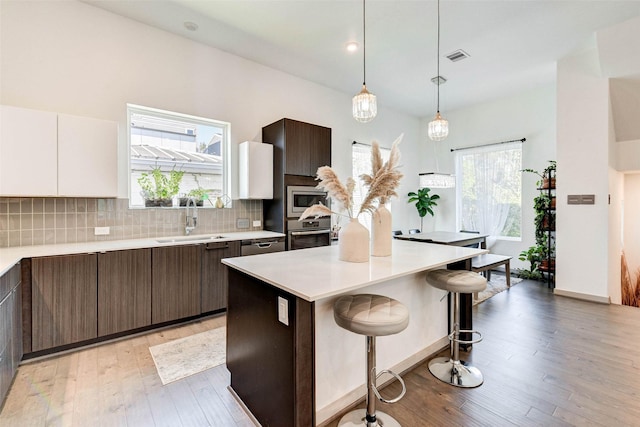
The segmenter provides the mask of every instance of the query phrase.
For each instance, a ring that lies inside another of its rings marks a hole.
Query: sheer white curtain
[[[363,174],[371,174],[371,146],[359,143],[352,143],[352,177],[356,182],[356,186],[354,190],[354,214],[358,212],[362,203],[362,201],[368,189],[362,185],[362,182],[359,177]],[[360,222],[370,230],[371,228],[371,215],[368,213],[364,213],[359,218]],[[390,154],[390,149],[380,147],[380,152],[384,162],[388,161]],[[386,207],[390,210],[390,206]]]
[[[456,151],[456,180],[457,216],[460,229],[478,231],[482,233],[486,233],[495,238],[520,238],[522,156],[521,143],[517,142],[466,149]]]

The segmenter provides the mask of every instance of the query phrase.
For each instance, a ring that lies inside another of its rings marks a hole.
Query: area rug
[[[492,273],[491,276],[491,280],[487,282],[487,288],[483,291],[478,294],[478,298],[474,300],[474,305],[480,303],[493,296],[508,289],[506,282],[506,276],[500,274]],[[521,282],[524,279],[518,278],[514,278],[512,275],[511,280],[511,287]]]
[[[226,353],[226,327],[220,327],[211,330],[150,347],[149,348],[163,385],[195,374],[219,365],[225,363]]]

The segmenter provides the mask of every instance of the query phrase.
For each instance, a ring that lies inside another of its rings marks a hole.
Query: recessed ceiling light
[[[359,48],[359,44],[356,42],[349,42],[348,44],[347,42],[346,48],[348,52],[354,52],[358,50]]]
[[[184,26],[187,30],[191,31],[195,31],[198,29],[198,25],[196,23],[188,21],[186,21],[185,23],[184,21]]]

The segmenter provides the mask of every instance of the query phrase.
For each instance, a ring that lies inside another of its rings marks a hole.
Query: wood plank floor
[[[393,405],[378,404],[378,408],[392,415],[404,426],[640,426],[640,309],[592,303],[555,296],[542,283],[526,281],[474,307],[474,326],[483,333],[485,339],[468,353],[462,352],[462,358],[473,362],[485,375],[485,383],[477,389],[459,389],[442,383],[432,377],[424,363],[403,374],[409,392],[401,401]],[[225,322],[224,315],[184,325],[48,359],[22,365],[0,416],[0,426],[244,426],[253,425],[227,390],[230,375],[223,365],[162,387],[147,347],[213,328]],[[392,397],[399,389],[393,383],[383,393]],[[330,427],[337,426],[337,419],[329,423]]]

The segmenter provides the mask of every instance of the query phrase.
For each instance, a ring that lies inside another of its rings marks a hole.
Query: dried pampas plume
[[[342,184],[334,171],[328,166],[324,166],[317,169],[317,179],[321,182],[315,187],[327,192],[329,197],[339,205],[337,210],[341,210],[340,207],[347,211],[349,217],[352,217],[353,205],[353,191],[355,187],[355,182],[350,176],[346,181],[346,185]],[[298,220],[302,220],[311,217],[317,218],[321,216],[328,216],[332,214],[338,214],[325,206],[319,203],[306,209]]]
[[[377,200],[379,205],[384,205],[393,196],[397,196],[395,189],[398,187],[403,174],[399,171],[400,153],[398,146],[402,140],[403,133],[393,143],[388,162],[383,163],[378,143],[374,141],[372,145],[372,155],[371,159],[372,167],[372,175],[364,174],[360,176],[365,185],[370,188],[363,202],[360,212],[368,211],[372,212],[377,206],[373,203]]]
[[[326,206],[321,203],[311,206],[304,211],[300,217],[300,221],[301,220],[312,217],[316,219],[323,216],[329,216],[334,213]]]

